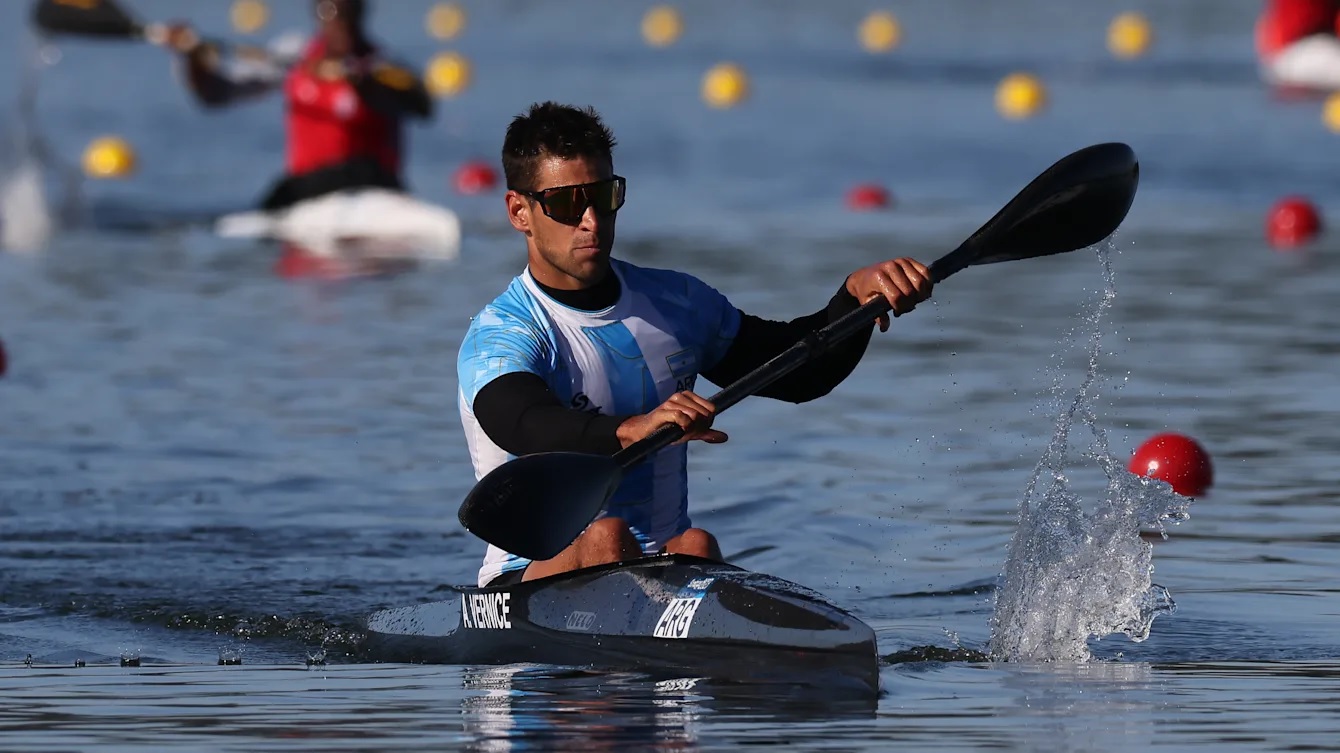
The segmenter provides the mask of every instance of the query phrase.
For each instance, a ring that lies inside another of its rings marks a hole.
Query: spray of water
[[[1120,632],[1139,642],[1147,638],[1154,618],[1176,608],[1167,591],[1151,582],[1153,545],[1141,539],[1142,528],[1162,532],[1165,522],[1186,520],[1189,500],[1174,493],[1168,484],[1129,473],[1112,455],[1094,409],[1102,385],[1098,373],[1102,323],[1116,294],[1110,257],[1111,241],[1097,249],[1105,285],[1103,293],[1085,318],[1089,329],[1087,374],[1076,392],[1067,400],[1058,382],[1059,414],[1054,435],[1028,483],[1020,507],[1018,528],[1011,542],[991,623],[990,655],[996,660],[1082,662],[1091,659],[1087,641]],[[1083,459],[1096,463],[1108,479],[1102,498],[1090,512],[1072,489],[1066,471],[1072,430],[1077,422],[1089,428],[1092,438]]]
[[[47,245],[53,230],[53,223],[44,190],[41,168],[34,162],[27,160],[8,170],[0,167],[0,249],[30,253],[40,251]]]
[[[64,163],[41,137],[37,117],[37,90],[42,69],[58,62],[60,57],[56,49],[45,45],[29,54],[29,64],[24,69],[12,120],[4,125],[0,140],[0,250],[19,252],[38,252],[47,246],[58,224],[47,199],[46,182],[47,173],[55,173],[62,178],[64,197],[62,213],[65,220],[74,215],[79,199],[79,172]]]

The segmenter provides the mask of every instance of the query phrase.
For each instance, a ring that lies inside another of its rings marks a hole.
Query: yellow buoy
[[[85,173],[90,177],[99,178],[121,178],[131,173],[135,169],[136,158],[133,148],[123,139],[113,136],[104,136],[94,140],[85,149],[82,162]]]
[[[451,39],[459,35],[464,29],[466,22],[465,12],[458,4],[447,2],[436,4],[430,8],[425,20],[425,26],[430,36],[443,40]]]
[[[237,0],[232,5],[230,13],[231,22],[235,30],[244,34],[250,34],[258,31],[268,23],[269,17],[269,7],[260,0]]]
[[[999,112],[1005,117],[1012,119],[1022,119],[1034,115],[1046,105],[1047,97],[1045,88],[1037,78],[1027,73],[1012,73],[1000,82],[996,92],[996,105]]]
[[[644,16],[642,22],[642,34],[647,44],[656,47],[665,47],[675,43],[682,33],[682,20],[678,11],[673,6],[662,5],[651,8]]]
[[[718,108],[728,108],[737,104],[749,95],[749,84],[747,75],[738,65],[731,63],[721,63],[711,68],[704,77],[702,84],[702,97],[708,105]]]
[[[874,11],[864,19],[859,28],[858,36],[861,44],[866,50],[872,53],[879,53],[886,52],[897,46],[901,37],[900,27],[896,19],[891,13],[884,11]]]
[[[1129,12],[1118,15],[1111,23],[1108,30],[1108,48],[1115,57],[1130,59],[1143,55],[1151,45],[1153,34],[1149,23],[1140,13]]]
[[[1340,133],[1340,93],[1336,93],[1330,95],[1326,100],[1323,109],[1323,121],[1327,128],[1334,132]]]
[[[425,78],[425,86],[434,97],[452,97],[462,92],[471,84],[472,72],[469,61],[458,53],[452,52],[445,52],[437,55],[429,62]]]

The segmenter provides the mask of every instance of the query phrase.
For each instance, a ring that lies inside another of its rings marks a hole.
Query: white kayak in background
[[[1277,86],[1288,86],[1321,91],[1340,90],[1340,39],[1331,34],[1318,34],[1300,39],[1281,50],[1272,57],[1263,61],[1262,68],[1263,75],[1267,82]]]
[[[459,254],[461,231],[458,217],[450,210],[396,191],[376,188],[337,192],[302,201],[282,210],[241,212],[222,216],[215,223],[216,235],[231,238],[261,238],[293,242],[319,256],[344,256],[353,248],[361,255],[440,260],[454,260]]]

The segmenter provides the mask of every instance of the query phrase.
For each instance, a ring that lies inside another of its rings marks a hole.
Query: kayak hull
[[[814,592],[792,583],[731,565],[683,555],[661,555],[631,562],[595,567],[510,586],[459,589],[454,599],[376,612],[367,619],[364,654],[376,661],[485,665],[527,663],[638,671],[665,677],[702,677],[735,682],[839,686],[870,693],[878,691],[878,661],[874,633],[867,625]]]
[[[271,212],[254,211],[225,215],[215,222],[215,232],[222,237],[278,240],[299,244],[313,255],[333,258],[351,254],[370,256],[449,260],[458,258],[461,238],[460,222],[454,212],[401,192],[377,188],[335,192],[299,202],[288,208]]]

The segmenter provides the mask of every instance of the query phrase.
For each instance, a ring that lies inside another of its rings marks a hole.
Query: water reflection
[[[699,727],[708,720],[728,716],[731,720],[770,728],[780,723],[825,722],[840,719],[874,719],[878,698],[870,696],[833,697],[832,693],[795,686],[761,686],[725,684],[690,678],[655,680],[644,676],[509,665],[465,672],[464,686],[479,693],[461,701],[465,732],[473,740],[469,749],[488,752],[538,750],[598,752],[631,750],[682,751],[700,749]]]

